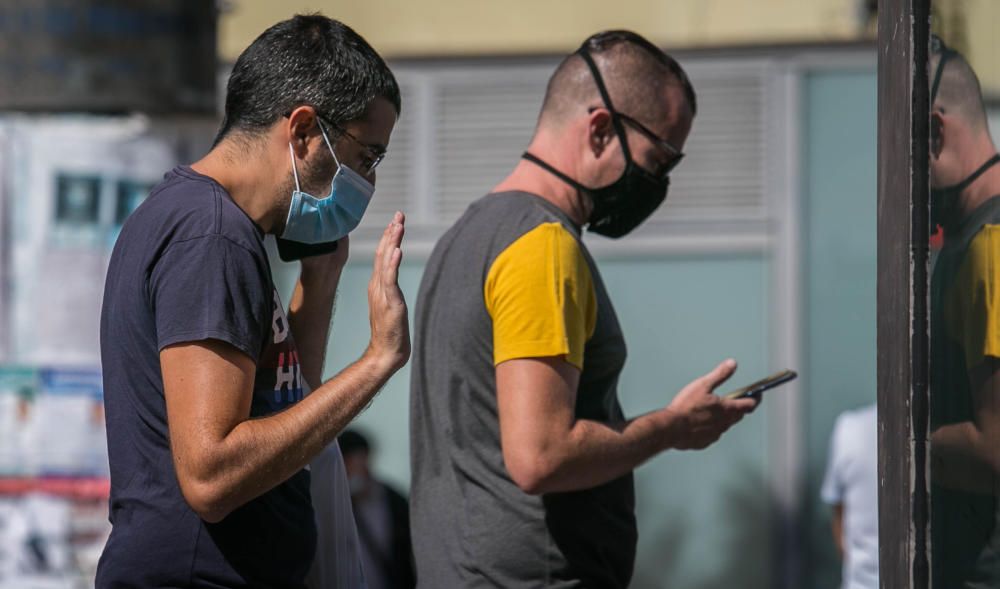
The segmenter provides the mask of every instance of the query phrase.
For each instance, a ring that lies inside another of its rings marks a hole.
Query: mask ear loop
[[[338,170],[342,167],[328,138],[328,136],[324,128],[322,121],[317,116],[317,123],[320,129],[323,138],[331,153],[336,164],[337,164]]]
[[[320,129],[322,136],[332,155],[334,160],[338,167],[338,171],[341,167],[341,165],[330,142],[320,119],[317,116],[317,123]],[[290,141],[288,145],[289,147],[290,154],[293,170],[293,174],[296,186],[296,191],[301,191],[295,160],[294,150]]]
[[[296,192],[301,192],[300,187],[299,179],[298,178],[294,152],[291,142],[288,143],[289,148],[291,161],[293,169],[293,174],[295,182],[296,188]]]
[[[632,161],[628,142],[628,138],[624,126],[613,105],[602,75],[591,55],[589,51],[586,47],[581,47],[577,52],[587,65],[590,71],[604,103],[606,107],[612,115],[612,122],[621,145],[627,163]]]

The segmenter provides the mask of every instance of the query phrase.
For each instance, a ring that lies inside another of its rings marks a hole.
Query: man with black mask
[[[978,78],[965,59],[934,37],[931,56],[931,152],[930,169],[932,225],[943,228],[943,246],[936,260],[931,287],[931,404],[932,566],[934,587],[975,588],[1000,587],[1000,541],[997,504],[1000,469],[1000,255],[1000,165],[1000,157],[990,135]]]
[[[581,229],[620,238],[642,223],[665,199],[670,172],[678,163],[697,108],[693,88],[678,63],[639,35],[622,30],[595,34],[563,61],[550,79],[535,134],[520,164],[490,194],[475,202],[442,238],[430,257],[418,296],[411,390],[411,511],[418,584],[424,587],[627,587],[632,574],[637,539],[632,470],[665,449],[703,449],[757,405],[754,399],[725,400],[712,392],[736,370],[731,359],[686,386],[665,408],[626,420],[616,392],[626,353],[622,332],[596,266],[581,238]]]

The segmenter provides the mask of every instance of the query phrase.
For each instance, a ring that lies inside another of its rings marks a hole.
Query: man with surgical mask
[[[100,323],[111,475],[111,534],[99,564],[96,587],[303,587],[318,546],[307,464],[327,448],[409,357],[407,308],[397,284],[404,219],[398,212],[388,224],[378,245],[368,292],[372,339],[361,358],[324,383],[322,373],[334,296],[348,253],[348,233],[359,223],[374,189],[375,168],[382,159],[401,106],[398,84],[380,56],[351,28],[319,14],[285,20],[262,33],[237,60],[228,83],[224,121],[213,149],[199,162],[172,170],[125,223],[110,262]],[[263,239],[269,234],[279,237],[283,258],[326,252],[305,258],[287,313],[273,282]],[[348,488],[338,451],[322,471]],[[349,512],[349,496],[339,498]]]
[[[679,64],[641,36],[624,30],[595,34],[563,61],[550,79],[535,134],[522,159],[492,193],[475,202],[440,240],[428,262],[418,297],[411,388],[411,517],[418,581],[420,587],[627,587],[632,574],[637,539],[632,470],[666,449],[696,449],[708,446],[756,405],[756,399],[726,400],[712,393],[736,368],[731,359],[686,386],[665,408],[626,420],[618,400],[617,385],[626,357],[624,338],[597,267],[580,238],[582,229],[614,238],[625,236],[653,213],[666,197],[670,172],[678,163],[696,111],[695,92]]]
[[[930,62],[931,87],[930,146],[931,227],[940,226],[944,238],[933,269],[930,303],[931,337],[930,379],[931,479],[931,568],[934,587],[986,589],[1000,587],[1000,482],[1000,264],[1000,157],[991,137],[978,78],[964,57],[934,37]]]

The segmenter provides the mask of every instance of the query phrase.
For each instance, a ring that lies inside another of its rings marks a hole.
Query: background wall
[[[840,42],[875,37],[865,8],[869,0],[673,0],[634,0],[610,4],[601,0],[509,0],[504,2],[435,0],[372,0],[368,2],[347,2],[331,0],[229,0],[219,24],[219,52],[221,61],[232,61],[264,28],[294,13],[317,10],[350,24],[383,54],[392,57],[470,55],[504,55],[570,51],[591,33],[604,29],[630,28],[667,47],[724,46],[738,44],[769,44],[793,42]],[[1000,4],[994,0],[934,0],[934,29],[959,46],[981,74],[988,94],[1000,97],[1000,42],[996,31],[1000,16]]]
[[[764,406],[707,452],[666,454],[636,471],[640,536],[635,588],[778,587],[789,562],[798,572],[790,587],[837,587],[839,570],[828,532],[828,509],[817,500],[830,431],[837,413],[874,400],[875,324],[875,54],[862,47],[869,65],[842,59],[842,41],[858,38],[862,22],[858,1],[640,0],[612,5],[594,0],[569,2],[511,0],[507,3],[384,0],[369,2],[231,0],[220,22],[220,59],[228,63],[267,26],[295,12],[317,9],[350,23],[410,77],[401,79],[411,108],[405,110],[380,182],[381,196],[405,195],[428,176],[448,180],[456,167],[486,184],[492,181],[470,159],[488,160],[490,175],[512,165],[527,137],[541,97],[539,70],[597,29],[631,27],[670,47],[835,40],[828,46],[690,51],[683,57],[706,101],[690,144],[692,157],[679,169],[666,212],[673,221],[653,227],[664,239],[647,232],[614,248],[599,238],[591,240],[625,331],[631,355],[621,385],[622,402],[630,415],[663,406],[683,384],[731,355],[741,362],[733,387],[785,366],[774,345],[790,323],[801,359],[799,386],[773,391]],[[408,367],[390,382],[356,423],[377,438],[377,472],[403,489],[409,484]],[[341,286],[327,366],[328,377],[358,357],[369,338],[365,289],[369,274],[365,240],[359,236]],[[19,278],[0,305],[20,304],[7,323],[28,334],[16,341],[11,359],[50,362],[25,328],[40,300],[29,292],[50,239],[32,239],[5,272]],[[24,221],[24,234],[46,233],[55,190],[44,182],[10,183],[15,174],[3,169],[7,220]],[[215,121],[181,130],[186,148],[175,150],[178,162],[196,159],[214,131]],[[420,189],[428,200],[446,192],[471,201],[489,186],[466,186],[464,175],[453,182],[425,183]],[[88,308],[75,313],[93,323],[103,277],[102,264],[62,295],[89,289]],[[421,253],[409,251],[400,279],[412,309],[423,268]],[[996,22],[995,2],[966,0],[965,10]],[[276,265],[276,276],[288,301],[297,266]],[[172,122],[153,123],[149,131],[173,145]],[[518,87],[497,77],[500,66],[539,88]],[[787,517],[794,525],[794,539],[784,543],[773,527]],[[434,68],[461,61],[446,81],[432,80]],[[781,261],[793,253],[799,259],[790,276],[780,274]],[[994,50],[979,32],[968,44],[976,52]],[[10,166],[12,142],[0,144],[0,162]],[[155,179],[170,163],[143,170],[143,181]],[[792,486],[793,502],[777,496],[778,483]],[[102,258],[111,242],[108,238],[89,252]],[[375,203],[370,221],[389,214]],[[428,224],[421,240],[432,243],[434,227]],[[789,226],[795,229],[790,243],[778,238]],[[713,198],[717,210],[695,210]],[[719,194],[748,202],[734,207]],[[795,302],[790,311],[774,304],[779,300]],[[977,32],[986,25],[966,16]]]
[[[223,60],[235,58],[263,29],[295,12],[320,10],[351,25],[380,51],[390,56],[496,54],[564,51],[577,45],[589,34],[603,29],[631,28],[667,45],[707,45],[760,41],[844,40],[854,37],[860,28],[858,0],[759,0],[751,3],[740,0],[632,0],[611,5],[602,0],[512,0],[507,2],[431,0],[375,0],[371,2],[341,2],[317,0],[290,0],[278,3],[262,0],[234,0],[220,23],[220,54]]]
[[[829,537],[829,508],[819,500],[819,487],[826,465],[829,436],[837,414],[875,400],[875,156],[876,78],[872,66],[804,68],[797,83],[801,100],[800,142],[802,146],[799,200],[802,249],[799,284],[790,285],[802,294],[803,317],[798,323],[803,343],[798,425],[793,435],[800,439],[803,476],[797,520],[800,586],[831,588],[838,586],[841,569]],[[666,403],[681,386],[729,355],[741,362],[733,386],[778,369],[769,351],[777,318],[770,303],[776,292],[770,253],[729,254],[620,256],[598,255],[600,267],[618,311],[629,347],[629,359],[621,386],[621,398],[629,415],[647,411]],[[765,406],[705,453],[669,453],[638,469],[636,477],[641,540],[635,587],[710,588],[730,582],[742,587],[773,587],[787,548],[769,541],[778,506],[768,478],[776,456],[767,436],[783,424],[774,421],[772,404],[789,402],[781,388],[770,395]],[[356,423],[379,439],[377,470],[400,487],[408,487],[408,368],[403,368]],[[357,251],[341,285],[326,373],[332,374],[360,355],[368,336],[365,285],[371,270]],[[400,281],[412,308],[423,268],[419,257],[405,261]],[[285,281],[290,286],[295,267],[283,266]]]
[[[805,543],[806,585],[818,589],[838,587],[838,562],[830,539],[829,508],[819,501],[819,490],[827,460],[829,440],[835,418],[840,412],[876,402],[876,76],[872,70],[811,72],[803,78],[804,116],[802,132],[805,150],[803,166],[804,322],[804,412],[802,416],[805,450],[805,480],[802,525]]]

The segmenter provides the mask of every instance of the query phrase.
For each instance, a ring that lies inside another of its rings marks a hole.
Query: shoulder
[[[540,247],[542,251],[553,251],[558,254],[582,255],[582,246],[575,236],[561,223],[553,221],[539,223],[523,232],[512,242],[512,246],[518,246],[533,252],[538,252]]]
[[[983,272],[986,272],[991,270],[997,255],[1000,251],[1000,225],[994,224],[986,224],[974,235],[969,245],[967,253],[969,262],[973,267]]]
[[[233,201],[223,187],[209,177],[198,174],[189,168],[179,166],[166,174],[163,181],[154,188],[144,203],[128,218],[122,232],[122,240],[156,240],[160,242],[157,249],[164,253],[177,244],[209,238],[219,238],[247,251],[255,257],[267,257],[263,245],[263,233],[243,211]]]
[[[435,247],[428,264],[432,272],[444,265],[463,265],[456,261],[484,263],[488,269],[503,252],[523,237],[542,225],[553,224],[562,226],[563,231],[559,235],[568,243],[573,240],[575,249],[583,248],[578,236],[579,231],[550,203],[538,196],[521,192],[490,193],[473,202],[440,239]],[[532,235],[531,239],[556,235],[543,230],[537,235]]]
[[[579,237],[579,229],[570,222],[567,216],[543,198],[532,194],[520,192],[507,192],[487,195],[475,203],[470,209],[479,224],[483,225],[483,230],[493,232],[497,246],[495,254],[498,254],[512,245],[525,242],[559,244],[573,252],[582,252],[583,245]]]
[[[490,265],[489,277],[493,277],[500,273],[517,276],[519,282],[528,283],[524,280],[529,276],[546,277],[546,280],[573,277],[585,278],[589,284],[590,278],[590,270],[583,252],[583,246],[573,234],[563,225],[555,220],[539,223],[511,237],[497,252]]]
[[[877,427],[877,407],[873,404],[856,409],[843,412],[837,419],[834,428],[834,437],[842,443],[849,443],[850,441],[859,439],[864,434],[870,430]]]

